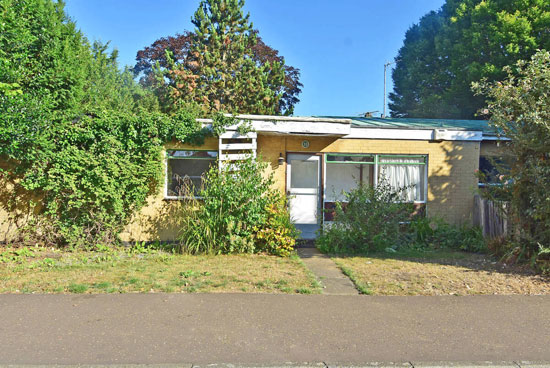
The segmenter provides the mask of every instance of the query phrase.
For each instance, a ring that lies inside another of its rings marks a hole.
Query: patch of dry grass
[[[269,293],[320,293],[316,282],[296,257],[284,258],[266,255],[201,255],[197,256],[174,254],[158,251],[136,253],[121,249],[107,252],[61,251],[56,249],[30,248],[31,252],[0,247],[0,293],[115,293],[138,292],[236,292]]]
[[[534,274],[528,267],[515,265],[508,265],[497,262],[491,256],[454,251],[440,251],[418,252],[349,257],[337,256],[332,258],[343,271],[351,277],[360,291],[367,294],[380,295],[458,295],[491,294],[507,295],[512,294],[550,294],[550,278]]]

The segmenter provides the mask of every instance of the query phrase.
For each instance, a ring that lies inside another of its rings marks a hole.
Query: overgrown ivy
[[[0,0],[0,46],[0,203],[6,212],[15,216],[31,214],[25,221],[15,222],[19,225],[26,223],[22,233],[35,242],[60,245],[91,246],[116,242],[120,231],[146,202],[146,198],[157,191],[162,180],[162,149],[165,142],[172,140],[200,145],[206,137],[218,134],[234,119],[220,115],[215,116],[212,128],[205,128],[196,118],[197,107],[187,107],[169,115],[160,113],[158,101],[153,93],[136,82],[128,69],[118,69],[116,50],[108,54],[106,45],[96,42],[91,45],[64,11],[64,3],[50,0]]]
[[[108,111],[89,113],[74,117],[67,114],[44,114],[21,107],[26,101],[13,97],[4,97],[1,109],[0,153],[7,164],[2,173],[5,180],[13,183],[21,189],[10,192],[12,206],[21,207],[30,194],[36,200],[31,206],[34,213],[33,220],[24,232],[31,240],[61,245],[90,246],[100,243],[109,245],[118,240],[117,235],[145,203],[148,196],[158,191],[163,179],[162,149],[165,142],[172,140],[198,145],[204,143],[204,139],[222,131],[227,117],[215,116],[212,128],[203,127],[192,112],[181,112],[172,116],[154,112],[135,113]]]

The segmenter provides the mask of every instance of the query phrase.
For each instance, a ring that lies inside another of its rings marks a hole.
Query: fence
[[[507,220],[499,207],[494,202],[481,198],[478,194],[474,198],[474,217],[473,219],[474,225],[481,227],[484,236],[490,238],[500,237],[506,234],[508,226]]]

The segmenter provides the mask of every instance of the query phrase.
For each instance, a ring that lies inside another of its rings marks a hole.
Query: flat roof
[[[495,134],[495,130],[489,125],[487,120],[472,120],[438,119],[412,118],[389,118],[341,116],[326,116],[323,118],[340,119],[351,119],[353,127],[360,128],[372,128],[395,129],[445,129],[471,131],[480,131],[486,134]]]

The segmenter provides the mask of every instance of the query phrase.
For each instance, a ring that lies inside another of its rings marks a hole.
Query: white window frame
[[[195,149],[177,149],[164,149],[164,163],[165,167],[164,184],[164,199],[169,200],[199,199],[203,198],[199,196],[174,196],[168,194],[169,177],[169,167],[168,162],[169,160],[188,159],[198,159],[196,158],[172,158],[168,156],[168,151],[175,151],[198,152],[200,151],[216,153],[216,157],[211,160],[217,163],[219,159],[219,155],[217,150]]]

